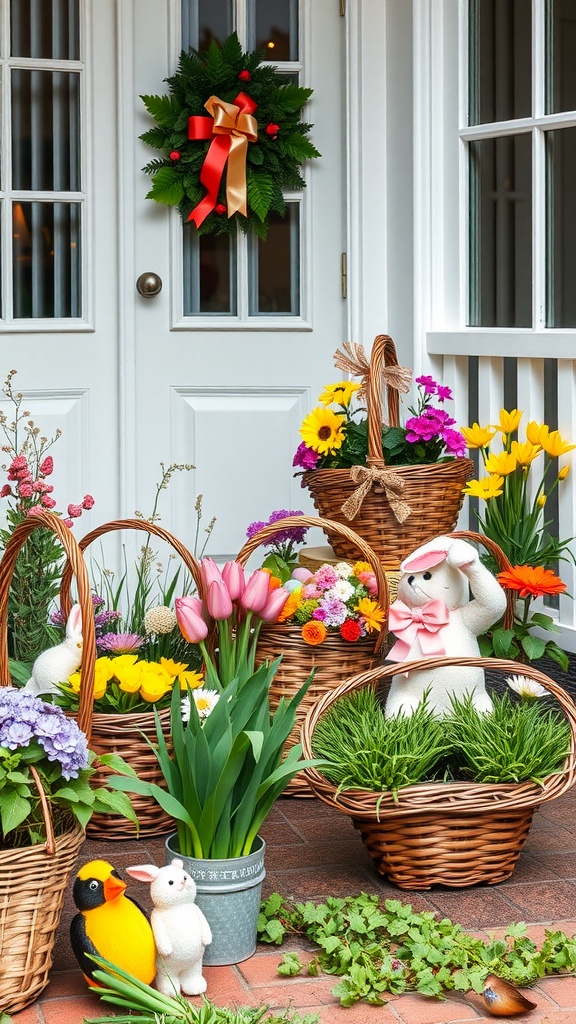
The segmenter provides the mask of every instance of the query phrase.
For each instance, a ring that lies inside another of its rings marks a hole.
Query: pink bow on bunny
[[[389,608],[389,629],[397,636],[397,641],[387,656],[387,660],[400,662],[405,660],[417,635],[424,656],[442,656],[446,651],[438,634],[441,628],[449,622],[449,611],[444,601],[435,599],[420,607],[409,608],[405,603],[398,599]]]

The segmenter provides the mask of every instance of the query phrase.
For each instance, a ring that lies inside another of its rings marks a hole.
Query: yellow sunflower
[[[343,416],[335,413],[331,410],[318,407],[311,412],[304,420],[300,428],[300,434],[305,444],[321,455],[333,453],[340,448],[344,440],[345,425]]]
[[[333,403],[343,407],[348,408],[353,396],[360,388],[360,384],[348,381],[345,381],[330,385],[325,386],[324,390],[319,397],[319,400],[323,406],[327,406]]]

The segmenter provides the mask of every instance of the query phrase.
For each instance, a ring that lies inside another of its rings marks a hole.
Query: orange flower
[[[283,622],[290,618],[295,613],[301,602],[301,594],[302,588],[300,587],[290,593],[282,609],[275,622]]]
[[[315,620],[309,620],[302,628],[302,636],[305,642],[311,645],[318,645],[323,642],[327,635],[327,629],[323,622]]]
[[[548,594],[559,594],[566,591],[567,586],[552,570],[539,566],[534,567],[527,565],[515,565],[511,570],[500,572],[496,577],[504,589],[517,590],[522,599],[530,596],[539,597]]]

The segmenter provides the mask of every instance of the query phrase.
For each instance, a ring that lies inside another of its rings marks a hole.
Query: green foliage
[[[307,136],[312,126],[300,120],[302,109],[312,95],[312,89],[299,87],[291,82],[282,83],[283,76],[274,67],[261,65],[263,54],[243,51],[237,35],[233,33],[220,47],[213,41],[204,54],[193,50],[181,53],[176,73],[166,79],[170,92],[167,96],[140,96],[147,110],[157,124],[139,137],[142,141],[164,154],[162,158],[149,163],[142,169],[153,178],[147,197],[164,204],[177,206],[184,222],[205,193],[200,181],[200,174],[211,140],[189,140],[187,119],[191,116],[209,117],[204,105],[210,96],[215,95],[225,102],[233,102],[240,91],[246,93],[257,105],[254,115],[258,125],[258,141],[248,143],[247,160],[247,218],[238,212],[229,217],[212,211],[198,229],[198,234],[235,234],[238,225],[242,231],[252,230],[260,239],[266,237],[270,212],[285,213],[283,192],[302,189],[305,183],[299,171],[303,160],[315,159],[321,156]],[[226,174],[223,174],[216,203],[226,205]],[[266,132],[268,124],[279,125],[276,137]],[[238,77],[243,70],[251,76],[247,82]],[[171,159],[170,152],[178,152],[179,158]]]
[[[180,995],[165,996],[115,965],[95,955],[93,959],[99,967],[93,974],[101,986],[93,991],[105,1002],[127,1009],[130,1013],[85,1020],[85,1024],[259,1024],[268,1012],[267,1005],[256,1008],[244,1007],[217,1007],[203,996],[201,1006],[196,1006]],[[318,1015],[313,1013],[302,1016],[295,1012],[288,1011],[266,1016],[266,1024],[318,1024]]]
[[[448,991],[482,991],[485,978],[492,973],[517,985],[528,986],[544,976],[576,970],[576,937],[570,938],[562,932],[547,931],[540,947],[527,937],[525,923],[510,924],[503,939],[492,938],[487,942],[471,935],[447,918],[439,920],[430,911],[415,912],[410,905],[389,898],[381,905],[378,896],[361,893],[359,897],[330,898],[324,903],[292,903],[275,893],[262,903],[258,926],[259,941],[279,944],[292,934],[303,936],[317,947],[310,973],[315,974],[319,969],[340,979],[332,990],[343,1006],[350,1006],[360,1000],[377,1005],[384,1003],[386,995],[414,991],[439,999]],[[285,954],[279,973],[293,975],[303,969],[296,954]]]
[[[479,644],[482,657],[494,657],[527,663],[548,656],[566,672],[570,663],[568,657],[555,641],[532,634],[531,630],[536,627],[551,632],[561,633],[561,629],[550,615],[539,612],[530,613],[531,598],[516,598],[513,626],[507,629],[499,625],[479,638]]]
[[[409,785],[442,778],[471,780],[478,783],[520,782],[528,779],[540,785],[548,775],[561,771],[570,748],[570,727],[561,712],[535,699],[515,700],[507,693],[492,695],[493,711],[479,714],[469,698],[463,701],[453,700],[451,714],[441,718],[430,716],[424,700],[412,715],[385,719],[379,699],[369,687],[341,698],[319,719],[312,737],[313,755],[325,759],[321,772],[341,790],[359,788],[375,792],[391,792],[396,800],[398,791]]]

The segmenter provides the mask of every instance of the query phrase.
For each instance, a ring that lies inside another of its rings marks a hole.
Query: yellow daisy
[[[478,480],[471,480],[463,490],[465,494],[485,500],[501,495],[503,491],[504,478],[502,476],[492,475]]]
[[[500,414],[500,420],[499,424],[495,425],[496,429],[501,431],[504,434],[510,434],[518,430],[521,418],[523,414],[521,410],[515,409],[508,411],[504,409],[501,409]]]
[[[498,453],[491,453],[487,458],[485,464],[485,468],[488,473],[493,474],[507,475],[513,472],[517,466],[517,461],[514,455],[505,451]]]
[[[343,407],[348,408],[353,396],[360,388],[360,384],[348,381],[345,381],[330,385],[325,386],[324,390],[319,397],[319,400],[323,406],[327,406],[333,403]]]
[[[300,429],[300,435],[307,446],[322,455],[332,453],[340,448],[344,439],[345,424],[343,417],[326,408],[315,408],[304,420]]]
[[[361,598],[355,608],[364,619],[367,632],[380,631],[385,618],[385,613],[379,606],[377,602],[369,598]]]
[[[460,428],[469,449],[482,448],[488,446],[495,434],[495,429],[491,427],[482,427],[476,422],[470,427],[464,427]]]
[[[527,466],[541,453],[542,449],[539,444],[533,444],[528,441],[521,443],[514,440],[511,444],[511,453],[516,459],[518,465]]]

